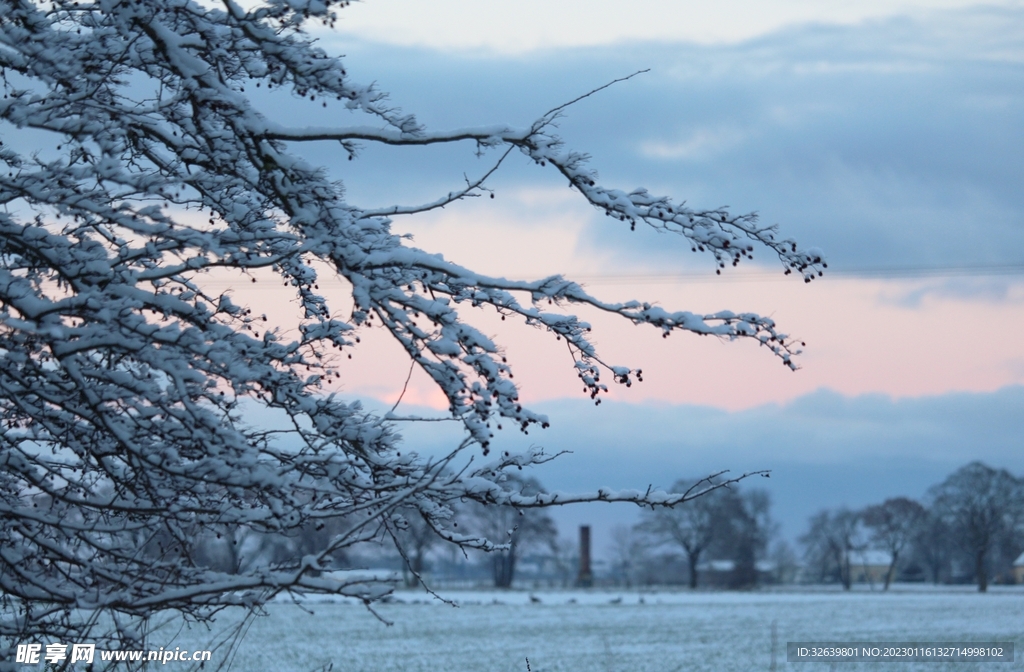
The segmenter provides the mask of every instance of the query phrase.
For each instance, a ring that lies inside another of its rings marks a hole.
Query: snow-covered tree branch
[[[608,389],[601,377],[629,386],[642,372],[603,360],[590,340],[590,325],[554,307],[590,307],[659,329],[757,341],[792,369],[798,348],[770,319],[751,314],[670,312],[643,302],[607,303],[560,276],[519,282],[490,277],[414,247],[390,230],[390,216],[417,213],[488,192],[485,181],[513,149],[558,172],[589,203],[630,228],[639,223],[680,234],[694,250],[710,252],[723,269],[764,246],[808,281],[825,267],[819,251],[801,249],[749,215],[697,210],[641,190],[626,192],[601,185],[582,154],[566,150],[552,129],[564,106],[519,129],[493,126],[435,132],[388,104],[380,91],[353,81],[340,59],[326,55],[302,30],[306,20],[331,24],[344,2],[273,0],[250,12],[230,0],[215,8],[188,0],[0,1],[0,204],[0,534],[1,648],[28,636],[78,637],[130,647],[145,631],[114,620],[81,620],[83,611],[143,617],[168,607],[202,619],[224,604],[257,605],[284,591],[330,592],[373,601],[390,585],[361,578],[345,583],[318,576],[322,561],[340,549],[379,534],[386,521],[414,510],[446,541],[485,550],[507,543],[459,529],[449,504],[459,499],[529,508],[596,499],[668,507],[702,494],[641,491],[523,495],[502,487],[506,472],[548,460],[542,451],[496,456],[488,450],[498,421],[526,430],[549,420],[521,405],[511,369],[496,343],[463,319],[460,305],[485,306],[566,339],[579,375],[594,400]],[[377,319],[447,396],[450,415],[465,427],[466,441],[438,461],[399,451],[394,423],[326,393],[334,356],[357,347],[357,327]],[[333,140],[353,159],[362,143],[416,146],[467,141],[495,155],[492,171],[430,204],[363,209],[344,200],[341,186],[288,150],[290,144]],[[196,539],[233,527],[274,534],[341,517],[350,522],[321,548],[300,558],[234,573],[218,572],[193,562]],[[268,273],[294,288],[303,312],[294,341],[265,326],[262,317],[203,283],[206,272],[221,268]],[[267,120],[246,89],[281,89],[339,110],[336,128],[289,128]],[[339,317],[316,288],[325,267],[351,285],[354,310]],[[286,414],[292,427],[284,433],[248,426],[241,414],[248,403]],[[24,130],[41,141],[30,153],[8,140]],[[352,112],[362,124],[345,125]]]

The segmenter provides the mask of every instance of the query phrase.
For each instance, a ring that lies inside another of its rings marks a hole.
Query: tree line
[[[845,590],[852,587],[856,556],[870,549],[884,551],[890,563],[884,575],[883,586],[886,590],[894,579],[929,580],[935,583],[973,580],[983,593],[991,581],[1014,582],[1013,564],[1024,548],[1024,480],[975,460],[957,470],[942,482],[930,488],[923,502],[903,497],[892,498],[860,510],[844,508],[822,510],[813,516],[801,541],[805,548],[806,566],[812,578],[840,582]]]
[[[778,528],[770,513],[771,502],[767,491],[728,484],[718,477],[678,480],[672,490],[681,493],[707,492],[679,507],[647,510],[636,527],[613,530],[615,560],[601,580],[631,585],[677,583],[698,587],[703,561],[710,560],[718,570],[710,570],[719,586],[746,587],[763,580],[765,556]],[[562,537],[553,518],[543,509],[518,508],[507,504],[466,501],[455,507],[455,518],[467,534],[477,534],[506,543],[507,548],[446,559],[446,544],[415,509],[400,507],[373,538],[334,553],[323,566],[328,571],[371,567],[399,569],[407,587],[418,586],[429,572],[432,580],[447,575],[504,588],[512,587],[524,561],[530,562],[532,580],[560,586],[572,586],[578,574],[579,550],[574,540]],[[252,572],[259,567],[296,563],[311,549],[319,547],[359,524],[358,518],[341,516],[283,533],[267,533],[245,526],[205,533],[193,541],[193,562],[228,574]],[[510,474],[502,486],[511,492],[528,497],[544,491],[538,479]],[[685,553],[682,565],[675,556],[680,549]]]
[[[295,564],[314,549],[322,548],[336,538],[348,535],[362,523],[358,516],[342,515],[306,524],[284,532],[265,532],[255,526],[239,525],[204,531],[192,540],[190,563],[232,575],[243,574],[267,567]],[[551,559],[561,557],[557,525],[544,509],[521,509],[499,502],[490,503],[468,500],[455,507],[456,526],[469,534],[484,534],[508,548],[472,555],[477,564],[486,566],[488,578],[499,588],[511,587],[519,563],[528,553]],[[444,541],[414,506],[400,507],[376,529],[375,534],[359,543],[339,548],[321,563],[321,571],[360,569],[370,567],[395,569],[401,572],[405,586],[419,586],[425,573],[442,560],[445,547],[461,550],[458,546]],[[509,475],[503,485],[511,493],[528,497],[544,492],[536,478]],[[563,562],[563,571],[569,571],[568,562]],[[471,574],[479,578],[480,571]]]
[[[929,490],[922,502],[901,495],[857,510],[841,507],[821,510],[811,516],[800,540],[802,555],[781,537],[771,510],[771,496],[765,489],[735,483],[713,490],[676,508],[645,509],[637,525],[616,527],[611,531],[610,558],[597,576],[599,583],[627,586],[677,585],[742,589],[768,583],[839,583],[847,590],[860,579],[879,582],[884,590],[897,580],[942,583],[974,581],[983,592],[991,581],[1013,582],[1012,564],[1024,549],[1021,530],[1024,519],[1024,481],[1003,470],[972,461]],[[469,502],[459,505],[456,516],[467,532],[507,541],[507,549],[488,553],[445,555],[445,544],[414,509],[400,509],[374,540],[335,554],[325,568],[388,567],[400,571],[407,586],[416,586],[429,574],[432,580],[458,580],[510,588],[521,574],[524,562],[529,565],[529,581],[564,587],[573,585],[577,576],[579,552],[575,539],[563,537],[552,517],[542,509],[518,509],[510,505]],[[358,523],[340,517],[284,534],[264,534],[244,527],[207,534],[196,541],[195,562],[229,573],[251,571],[259,566],[294,561]],[[510,476],[503,487],[528,497],[544,490],[536,477]],[[671,488],[677,493],[722,483],[718,478],[680,479]]]
[[[683,583],[690,586],[709,585],[740,588],[768,582],[838,583],[848,591],[857,580],[878,581],[885,590],[896,580],[942,583],[974,582],[984,592],[992,581],[1010,583],[1019,581],[1012,565],[1024,550],[1024,479],[976,461],[959,468],[929,490],[921,501],[899,495],[857,510],[846,507],[822,509],[809,518],[806,530],[799,539],[803,557],[778,535],[779,529],[771,515],[768,492],[733,485],[673,510],[646,511],[637,526],[616,530],[612,578],[621,583]],[[686,480],[675,483],[676,490],[687,486]]]

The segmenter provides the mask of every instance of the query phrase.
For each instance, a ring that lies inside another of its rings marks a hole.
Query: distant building
[[[885,551],[869,549],[861,551],[854,551],[850,553],[850,575],[852,583],[884,583],[892,561],[892,555]]]
[[[700,584],[707,587],[727,587],[735,585],[737,568],[737,563],[730,559],[713,559],[700,562],[697,567],[700,578]],[[754,567],[756,583],[762,584],[778,583],[776,563],[765,560],[757,560]]]
[[[1019,584],[1024,583],[1024,552],[1021,555],[1017,557],[1012,566],[1012,574],[1014,583]]]

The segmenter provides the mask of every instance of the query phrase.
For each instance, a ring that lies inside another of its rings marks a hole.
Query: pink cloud
[[[676,334],[664,340],[656,329],[637,327],[605,315],[583,315],[594,327],[594,339],[607,362],[644,369],[644,381],[628,389],[615,385],[608,398],[634,402],[694,403],[735,410],[790,400],[817,389],[828,388],[849,396],[876,392],[898,397],[914,397],[956,391],[989,391],[1024,381],[1019,333],[1024,332],[1024,312],[1018,292],[1003,300],[982,300],[931,293],[914,306],[888,300],[892,294],[914,291],[923,281],[825,278],[809,285],[781,278],[777,281],[770,276],[757,282],[734,282],[724,279],[679,284],[592,285],[591,292],[611,300],[641,299],[658,302],[666,308],[708,312],[726,309],[758,312],[773,317],[783,330],[807,343],[797,372],[788,371],[771,353],[751,342],[723,342],[713,338]],[[551,335],[512,321],[503,322],[490,312],[466,308],[465,317],[505,347],[524,401],[584,397],[563,342],[556,342]],[[359,346],[336,361],[342,383],[331,388],[344,395],[372,397],[392,404],[397,400],[410,369],[404,353],[383,328],[361,328]],[[288,287],[263,283],[238,283],[234,299],[270,316],[272,323],[285,324],[295,318]],[[448,405],[429,379],[417,369],[411,378],[403,402],[444,409]],[[329,296],[335,296],[336,314],[344,319],[350,306],[341,281],[325,281],[320,284]]]

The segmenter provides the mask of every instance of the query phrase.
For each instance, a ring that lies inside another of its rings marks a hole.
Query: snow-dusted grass
[[[826,663],[786,663],[786,641],[831,640],[852,641],[1013,641],[1017,649],[1016,663],[903,663],[899,664],[845,663],[837,666],[841,671],[897,669],[901,671],[992,670],[1024,669],[1021,659],[1024,640],[1024,591],[998,588],[985,595],[966,590],[895,590],[889,593],[858,591],[847,594],[832,590],[753,592],[667,592],[649,593],[597,591],[533,592],[464,591],[448,593],[462,605],[456,609],[420,593],[400,592],[394,602],[379,606],[380,615],[394,623],[387,627],[357,604],[321,602],[300,607],[286,603],[271,604],[267,616],[255,619],[238,647],[232,669],[310,671],[332,662],[335,671],[442,672],[450,671],[525,672],[527,656],[533,672],[628,670],[632,672],[752,670],[770,670],[772,621],[777,631],[776,670],[830,670]],[[195,630],[182,633],[172,645],[198,646],[205,634]],[[216,625],[223,628],[230,619],[225,614]]]

